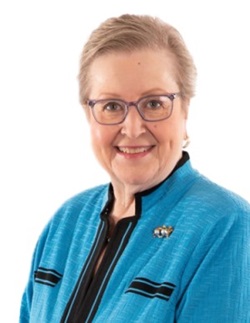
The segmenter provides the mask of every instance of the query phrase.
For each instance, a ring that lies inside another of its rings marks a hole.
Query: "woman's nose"
[[[131,138],[135,138],[139,137],[143,132],[144,134],[146,130],[145,126],[145,122],[142,118],[137,109],[136,106],[132,105],[131,105],[128,110],[127,116],[122,124],[122,128],[121,133],[126,135]]]

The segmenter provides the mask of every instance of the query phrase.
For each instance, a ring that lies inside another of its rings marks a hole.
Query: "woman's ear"
[[[188,135],[189,134],[186,134],[183,140],[183,143],[182,148],[184,149],[188,147],[190,143],[190,139]]]

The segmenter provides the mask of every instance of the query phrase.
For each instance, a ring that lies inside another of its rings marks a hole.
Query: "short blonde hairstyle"
[[[172,26],[157,18],[146,15],[134,15],[126,14],[119,17],[110,18],[103,22],[97,29],[93,31],[83,49],[80,61],[79,86],[80,101],[83,106],[88,98],[89,86],[89,70],[92,62],[99,56],[113,52],[131,52],[144,49],[161,50],[166,50],[171,53],[175,59],[177,74],[177,82],[183,99],[189,99],[194,96],[195,91],[196,73],[196,69],[192,57],[189,52],[180,33]]]

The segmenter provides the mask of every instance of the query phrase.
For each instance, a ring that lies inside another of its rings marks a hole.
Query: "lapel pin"
[[[154,237],[161,238],[169,238],[172,233],[174,230],[172,226],[168,226],[162,225],[164,226],[160,226],[154,229],[153,234]]]

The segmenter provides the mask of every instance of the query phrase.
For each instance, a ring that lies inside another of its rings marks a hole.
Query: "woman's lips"
[[[126,157],[142,157],[146,155],[152,150],[154,146],[139,146],[135,147],[125,146],[116,146],[118,153]]]

